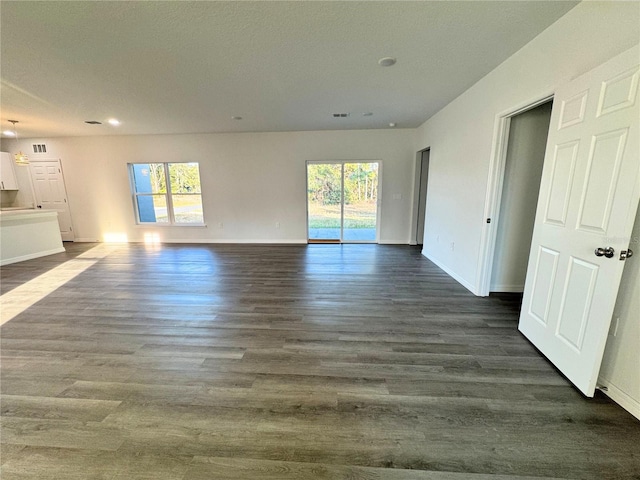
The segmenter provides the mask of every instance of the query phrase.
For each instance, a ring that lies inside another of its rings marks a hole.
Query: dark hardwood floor
[[[55,255],[40,258],[36,260],[7,265],[0,268],[0,294],[2,295],[54,268],[62,263],[76,258],[95,246],[96,244],[64,242],[66,252]]]
[[[47,283],[47,269],[92,257],[92,248],[102,252],[78,274],[5,323],[1,330],[2,479],[202,480],[207,479],[386,479],[485,480],[540,478],[587,479],[640,479],[640,422],[601,394],[590,400],[583,397],[517,332],[518,296],[475,297],[420,255],[419,249],[406,246],[346,245],[259,246],[255,245],[103,246],[70,245],[71,252],[2,268],[2,292],[25,298],[32,282]]]

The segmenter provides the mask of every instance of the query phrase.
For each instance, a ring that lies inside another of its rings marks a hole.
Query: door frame
[[[353,244],[378,244],[380,241],[380,229],[382,189],[382,173],[383,163],[381,159],[366,159],[344,160],[337,160],[305,160],[305,199],[306,221],[306,240],[309,244],[309,208],[308,185],[308,165],[313,164],[338,164],[343,165],[347,163],[376,163],[378,166],[378,181],[376,205],[376,237],[374,241],[352,241],[344,242],[342,238],[343,236],[344,210],[344,166],[341,170],[341,206],[340,239],[336,242],[326,242],[330,244],[342,244],[346,243]],[[325,242],[316,242],[320,244]]]
[[[64,170],[61,158],[38,158],[36,159],[30,159],[31,164],[37,163],[50,162],[57,162],[59,166],[65,191],[66,202],[69,213],[69,218],[71,230],[72,239],[63,241],[68,241],[75,242],[75,231],[73,223],[73,218],[71,213],[71,209],[69,197],[65,179]],[[37,204],[36,191],[33,179],[33,173],[29,165],[29,176],[34,200],[36,204],[35,208],[37,208]]]
[[[491,278],[496,250],[497,230],[503,191],[511,119],[515,116],[553,100],[555,91],[543,93],[500,113],[496,116],[488,176],[488,185],[485,198],[485,206],[476,281],[477,289],[474,293],[479,296],[488,296],[490,292]]]

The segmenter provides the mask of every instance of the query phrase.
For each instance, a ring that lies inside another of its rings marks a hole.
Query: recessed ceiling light
[[[373,116],[373,113],[371,112],[365,112],[361,114],[366,117]]]
[[[90,121],[85,121],[84,123],[92,125],[101,125],[102,123],[102,122],[94,120],[88,120]]]
[[[384,67],[393,66],[396,62],[397,61],[395,58],[391,57],[383,57],[378,61],[379,65]]]
[[[8,136],[13,137],[15,136],[15,132],[8,130],[6,130],[2,132],[4,135]]]
[[[238,121],[243,119],[243,117],[239,116],[233,116],[232,119]]]
[[[120,125],[121,122],[119,120],[112,118],[108,120],[108,123],[113,126],[117,126]]]
[[[392,127],[396,127],[396,123],[395,122],[391,122],[390,124],[389,122],[389,127],[394,128]]]

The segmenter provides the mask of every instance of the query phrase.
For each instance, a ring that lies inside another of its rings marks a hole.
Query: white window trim
[[[198,176],[200,177],[199,162],[133,162],[127,164],[129,173],[130,189],[131,192],[136,226],[145,227],[151,226],[164,228],[169,227],[206,227],[207,223],[176,223],[173,204],[173,194],[171,190],[171,184],[169,172],[169,164],[194,163],[198,164]],[[136,191],[134,170],[134,165],[155,164],[162,164],[164,170],[166,189],[166,193],[139,193]],[[141,221],[139,216],[138,197],[145,196],[151,197],[156,196],[164,196],[166,201],[167,209],[168,222],[145,222]],[[176,195],[200,195],[203,210],[203,219],[204,217],[204,206],[202,203],[202,192],[198,193],[181,193]]]

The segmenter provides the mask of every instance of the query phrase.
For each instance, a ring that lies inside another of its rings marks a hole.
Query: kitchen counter
[[[5,218],[13,217],[21,215],[35,215],[39,213],[48,214],[57,212],[54,210],[48,210],[38,209],[19,207],[2,207],[0,210],[0,219]]]
[[[5,211],[24,210],[34,210],[34,208],[30,207],[25,207],[23,206],[19,207],[13,206],[11,207],[0,207],[0,211]]]
[[[5,265],[53,254],[64,252],[56,211],[52,210],[30,209],[2,209],[0,213],[0,265]]]

